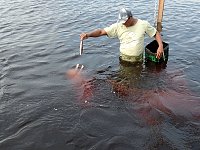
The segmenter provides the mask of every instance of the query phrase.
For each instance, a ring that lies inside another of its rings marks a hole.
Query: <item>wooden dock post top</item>
[[[157,23],[157,28],[158,32],[161,32],[162,30],[162,21],[163,17],[164,5],[164,0],[159,0],[158,12]]]

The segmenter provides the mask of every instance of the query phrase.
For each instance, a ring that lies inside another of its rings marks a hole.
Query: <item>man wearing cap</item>
[[[160,33],[152,26],[146,21],[138,19],[132,16],[132,14],[130,10],[126,8],[122,8],[121,10],[120,8],[118,22],[113,24],[110,26],[103,29],[98,29],[88,33],[82,33],[80,36],[81,41],[90,37],[97,37],[101,36],[106,35],[111,38],[118,38],[120,42],[120,60],[126,61],[129,62],[141,62],[143,61],[144,43],[144,37],[146,33],[150,37],[154,37],[158,43],[159,47],[158,47],[156,56],[159,60],[163,54],[163,48],[162,39]]]

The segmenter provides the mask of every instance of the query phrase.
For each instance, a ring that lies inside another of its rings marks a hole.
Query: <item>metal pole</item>
[[[157,29],[160,33],[162,30],[162,22],[163,16],[164,4],[164,0],[159,0],[159,5],[158,12],[157,25]]]

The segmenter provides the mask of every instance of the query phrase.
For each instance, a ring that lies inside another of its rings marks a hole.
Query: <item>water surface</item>
[[[128,66],[119,63],[119,43],[117,39],[110,39],[106,37],[92,38],[84,41],[84,54],[79,57],[79,33],[90,31],[97,28],[102,28],[116,22],[119,8],[129,3],[135,17],[147,20],[154,25],[155,1],[134,1],[130,5],[130,1],[74,0],[47,0],[14,0],[10,1],[0,0],[0,6],[0,134],[0,150],[22,150],[35,149],[62,150],[115,149],[131,150],[136,149],[199,149],[200,133],[200,78],[199,27],[200,23],[199,19],[200,13],[199,8],[200,4],[199,0],[174,0],[165,2],[162,37],[165,42],[169,43],[169,59],[167,64],[155,65],[155,64]],[[80,75],[72,79],[66,77],[66,72],[78,63],[83,64],[85,67]],[[153,40],[147,37],[144,44],[147,44]]]

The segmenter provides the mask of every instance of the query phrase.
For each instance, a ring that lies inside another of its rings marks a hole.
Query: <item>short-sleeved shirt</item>
[[[107,32],[108,37],[113,38],[118,38],[120,42],[120,52],[125,55],[132,56],[139,56],[143,54],[144,50],[144,40],[145,34],[148,34],[149,37],[153,37],[156,33],[156,29],[152,26],[150,24],[148,21],[146,21],[138,19],[137,23],[133,26],[127,27],[124,25],[120,23],[115,23],[110,26],[103,29]]]

